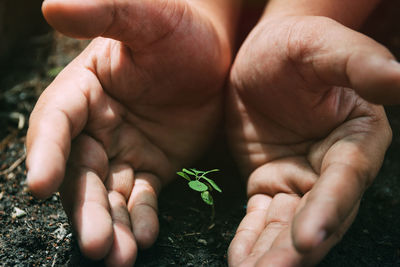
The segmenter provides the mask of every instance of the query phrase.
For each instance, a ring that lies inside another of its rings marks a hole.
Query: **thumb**
[[[346,72],[349,80],[350,86],[363,98],[370,102],[378,104],[400,104],[400,65],[393,56],[384,51],[380,53],[377,50],[370,53],[368,51],[355,53],[348,57]]]
[[[157,0],[151,1],[129,0],[122,0],[118,1],[110,0],[87,0],[83,1],[79,0],[44,0],[42,8],[43,14],[49,24],[62,33],[71,37],[85,39],[89,39],[101,36],[111,38],[129,44],[138,40],[142,43],[151,43],[167,35],[175,29],[181,20],[183,14],[187,11],[185,1],[165,1]]]
[[[291,54],[296,60],[311,66],[314,72],[323,83],[332,86],[342,86],[352,88],[362,97],[368,101],[379,104],[400,104],[400,66],[388,49],[372,39],[358,32],[348,28],[330,19],[318,17],[312,17],[313,22],[305,21],[294,26],[295,29],[303,28],[308,28],[308,31],[301,30],[297,31],[293,29],[290,31],[293,33],[290,39]],[[312,28],[309,25],[318,25]]]

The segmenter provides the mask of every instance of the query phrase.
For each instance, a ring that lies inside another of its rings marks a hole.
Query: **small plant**
[[[215,213],[214,201],[212,196],[210,192],[214,190],[218,191],[218,192],[222,193],[222,191],[216,183],[211,179],[205,176],[210,173],[219,171],[219,169],[215,169],[207,171],[200,171],[196,169],[190,168],[192,169],[187,169],[183,168],[182,171],[177,172],[177,174],[188,181],[189,187],[195,191],[200,192],[202,200],[207,204],[211,206],[212,210],[211,218],[213,221]]]

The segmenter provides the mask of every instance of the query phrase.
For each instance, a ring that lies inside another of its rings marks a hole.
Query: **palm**
[[[355,174],[358,178],[357,185],[364,188],[376,174],[382,160],[384,150],[390,138],[388,134],[390,131],[382,108],[368,103],[351,90],[342,86],[334,86],[336,82],[340,85],[341,81],[331,81],[324,78],[328,75],[314,66],[312,60],[321,57],[319,39],[313,37],[313,25],[326,22],[316,19],[311,23],[308,18],[296,18],[276,23],[268,21],[257,26],[250,35],[237,56],[231,75],[231,87],[228,103],[228,126],[232,148],[248,181],[249,208],[247,221],[260,219],[266,223],[259,226],[250,242],[245,230],[249,227],[245,218],[231,247],[231,261],[235,265],[240,262],[251,265],[258,261],[270,263],[279,260],[296,263],[303,261],[316,263],[338,239],[338,235],[328,239],[326,244],[305,258],[292,246],[291,239],[294,231],[302,231],[298,246],[311,247],[309,233],[325,227],[323,223],[334,215],[343,222],[338,232],[343,233],[352,221],[357,208],[357,204],[339,212],[331,207],[335,194],[346,186],[334,176],[350,177]],[[295,219],[311,221],[310,228],[298,230],[291,221],[301,212]],[[355,195],[349,190],[347,197],[357,203],[361,195]],[[266,58],[266,64],[260,64],[259,54]],[[324,193],[326,198],[320,198]]]
[[[158,232],[157,206],[156,197],[161,185],[169,181],[177,169],[194,161],[204,150],[212,139],[221,115],[222,88],[229,65],[230,53],[227,36],[217,31],[215,22],[198,8],[190,5],[187,1],[176,1],[157,3],[121,2],[119,7],[111,0],[116,15],[112,15],[112,22],[99,31],[94,24],[88,27],[94,31],[85,35],[99,35],[96,31],[115,39],[96,38],[82,54],[66,67],[40,98],[31,117],[31,124],[28,134],[28,160],[30,188],[38,195],[46,196],[60,187],[63,205],[76,230],[81,248],[86,256],[96,259],[106,258],[106,263],[120,265],[132,265],[135,259],[138,246],[146,248],[154,242]],[[60,4],[67,6],[66,13],[57,5],[57,11],[52,11],[51,1],[45,9],[48,19],[65,32],[80,37],[80,33],[69,32],[59,20],[62,15],[69,16],[67,3]],[[106,17],[98,20],[99,25],[108,20],[108,6],[103,7],[89,6]],[[38,168],[39,162],[50,167],[45,172]],[[78,11],[86,11],[83,7],[71,16],[79,17]],[[60,12],[61,16],[53,16],[51,12]]]
[[[92,66],[82,66],[83,73],[88,68],[98,70],[107,70],[97,72],[98,83],[91,88],[98,91],[98,96],[89,106],[90,116],[84,129],[86,133],[102,143],[109,159],[117,160],[130,163],[135,171],[145,170],[152,172],[165,181],[170,178],[174,170],[183,165],[191,162],[201,154],[203,150],[211,140],[221,115],[221,90],[225,72],[227,67],[220,64],[221,58],[215,58],[216,62],[211,63],[217,67],[211,71],[207,66],[210,62],[202,61],[203,57],[215,50],[215,40],[202,46],[203,53],[195,54],[197,38],[202,39],[202,35],[198,34],[188,42],[181,44],[179,35],[172,39],[162,40],[151,47],[146,47],[146,51],[134,52],[126,45],[110,39],[96,39],[83,56],[96,49],[92,62],[98,62]],[[110,55],[109,59],[105,61],[106,55]],[[190,56],[194,54],[200,56],[196,57]],[[147,155],[143,159],[140,155]],[[208,31],[203,33],[209,35]]]

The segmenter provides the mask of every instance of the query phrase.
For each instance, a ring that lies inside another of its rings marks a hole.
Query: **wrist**
[[[358,29],[369,15],[382,0],[327,0],[323,1],[317,0],[299,0],[295,1],[289,0],[270,0],[266,8],[262,19],[274,17],[297,16],[324,16],[333,19],[346,26],[353,29]]]

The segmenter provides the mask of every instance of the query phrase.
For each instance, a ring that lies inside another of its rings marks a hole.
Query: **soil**
[[[1,67],[0,82],[0,254],[0,266],[101,266],[102,262],[94,262],[84,258],[80,253],[57,194],[44,201],[40,201],[32,197],[28,191],[25,182],[26,172],[24,164],[25,153],[24,146],[28,117],[38,96],[62,67],[66,65],[87,43],[70,39],[53,33],[29,39],[25,50],[14,57],[13,62]],[[160,235],[155,245],[147,251],[140,251],[136,266],[227,266],[226,251],[240,221],[245,213],[246,203],[245,186],[241,181],[235,165],[228,153],[222,133],[215,145],[199,163],[194,166],[200,169],[219,168],[223,171],[213,176],[224,192],[215,196],[216,206],[216,216],[214,222],[210,220],[211,211],[209,206],[205,205],[197,194],[193,194],[183,179],[178,179],[163,190],[160,196]],[[374,183],[364,195],[358,216],[350,229],[341,242],[329,253],[319,266],[400,266],[400,163],[400,106],[387,107],[388,116],[394,132],[393,142],[387,153],[383,166]],[[400,25],[398,21],[400,2],[387,0],[385,6],[381,7],[370,19],[365,28],[368,34],[387,46],[400,59]]]

